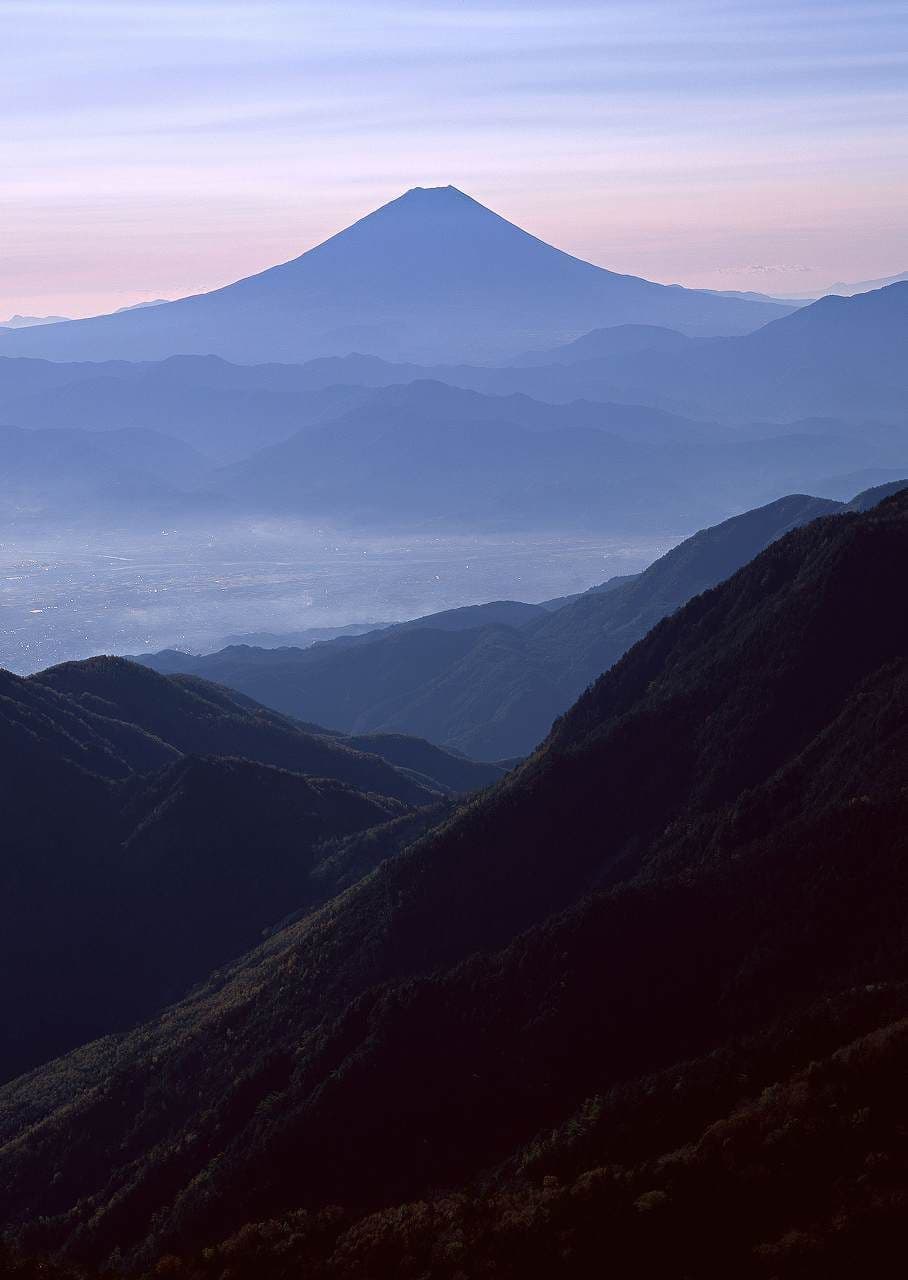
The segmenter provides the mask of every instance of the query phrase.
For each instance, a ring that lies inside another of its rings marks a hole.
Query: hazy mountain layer
[[[481,368],[465,365],[399,366],[357,355],[343,359],[311,362],[304,370],[310,388],[339,383],[380,386],[428,377],[473,390],[502,395],[521,393],[548,402],[569,402],[579,398],[657,407],[683,416],[749,424],[765,418],[778,423],[819,416],[860,423],[878,421],[904,427],[908,390],[908,283],[899,283],[851,298],[825,297],[747,335],[696,341],[641,335],[638,329],[589,334],[576,343],[550,351],[540,367]],[[575,353],[587,346],[591,358],[574,360]]]
[[[75,509],[172,510],[183,514],[288,515],[369,528],[587,528],[682,532],[786,491],[807,490],[836,497],[903,474],[907,461],[908,284],[854,298],[828,298],[742,338],[691,339],[664,329],[632,325],[596,331],[540,358],[557,363],[512,368],[398,365],[363,356],[243,369],[212,357],[184,357],[155,364],[59,365],[44,361],[0,360],[0,411],[17,426],[70,431],[72,427],[139,428],[178,436],[211,459],[231,464],[209,475],[195,454],[163,463],[168,446],[145,436],[141,451],[112,450],[96,437],[9,437],[18,459],[0,489],[7,512],[66,513]]]

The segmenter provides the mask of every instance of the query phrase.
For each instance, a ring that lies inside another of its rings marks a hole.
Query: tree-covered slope
[[[356,744],[278,715],[237,694],[192,677],[167,678],[121,659],[100,658],[56,667],[27,679],[0,672],[0,751],[4,772],[4,819],[0,836],[0,973],[3,991],[0,1024],[0,1077],[9,1076],[99,1034],[127,1027],[260,939],[262,932],[288,914],[322,901],[350,879],[351,867],[367,870],[386,853],[381,840],[337,860],[336,842],[495,780],[503,773],[409,738],[375,736]]]
[[[653,1275],[660,1257],[688,1276],[781,1274],[841,1274],[792,1268],[788,1232],[813,1233],[835,1263],[835,1233],[860,1225],[865,1202],[887,1223],[906,1180],[893,1172],[900,1031],[882,1029],[904,1014],[908,723],[908,605],[891,570],[908,555],[908,500],[900,494],[868,513],[831,516],[787,534],[732,577],[655,626],[560,719],[544,747],[511,777],[311,917],[289,927],[139,1032],[89,1046],[0,1093],[0,1178],[10,1223],[26,1247],[100,1261],[113,1252],[149,1266],[166,1251],[189,1256],[248,1221],[281,1218],[272,1236],[281,1252],[255,1259],[255,1229],[233,1246],[250,1277],[305,1263],[314,1275],[455,1275],[456,1251],[418,1270],[438,1239],[461,1238],[463,1275],[587,1274],[612,1235],[622,1266],[636,1247]],[[842,1150],[836,1099],[873,1115]],[[785,1160],[786,1123],[809,1135]],[[516,1237],[539,1234],[539,1271]],[[817,1082],[816,1105],[805,1099],[802,1071]],[[461,1188],[464,1198],[431,1201],[442,1188]],[[777,1134],[752,1168],[759,1137]],[[713,1241],[702,1232],[717,1210]]]

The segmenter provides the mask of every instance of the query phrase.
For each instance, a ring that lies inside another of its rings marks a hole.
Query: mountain
[[[354,387],[295,388],[287,366],[268,366],[244,371],[218,360],[198,357],[147,364],[130,364],[125,362],[57,364],[48,361],[0,358],[0,416],[9,423],[34,429],[79,428],[99,432],[127,428],[152,430],[182,439],[215,461],[228,463],[285,438],[308,425],[324,421],[360,403],[369,393]]]
[[[836,282],[817,292],[823,295],[833,294],[843,296],[853,296],[857,294],[867,292],[893,284],[908,281],[908,272],[903,272],[886,277],[856,282]],[[814,293],[810,298],[815,299],[818,295]]]
[[[382,387],[306,387],[310,366],[241,368],[219,361],[191,357],[147,365],[112,364],[96,377],[92,366],[0,359],[0,412],[18,425],[4,432],[9,467],[0,484],[0,498],[8,513],[70,519],[130,507],[133,514],[252,516],[292,515],[335,524],[377,527],[604,529],[668,534],[684,532],[786,491],[807,490],[842,497],[860,487],[902,476],[908,463],[908,438],[903,427],[847,424],[833,419],[728,426],[638,405],[581,400],[554,405],[520,393],[489,394],[425,378]],[[498,372],[522,376],[600,366],[596,363]]]
[[[659,410],[624,404],[578,403],[556,407],[521,394],[489,395],[449,386],[444,380],[456,371],[397,365],[362,357],[289,365],[234,366],[215,357],[178,357],[154,363],[107,362],[102,365],[0,358],[0,420],[31,429],[79,428],[94,431],[139,428],[176,436],[217,461],[233,462],[306,429],[348,416],[349,420],[390,425],[405,418],[414,425],[425,420],[491,422],[503,419],[531,430],[554,430],[564,426],[594,427],[646,439],[686,433],[692,437],[721,433],[717,428]],[[484,378],[494,371],[473,370]]]
[[[24,682],[10,675],[9,679],[32,688],[49,689],[102,717],[101,730],[105,736],[123,726],[136,726],[143,744],[150,740],[167,753],[151,758],[154,764],[174,759],[174,754],[235,756],[313,776],[330,778],[413,805],[429,803],[442,791],[480,788],[497,779],[496,769],[450,756],[428,743],[413,744],[425,762],[433,760],[438,777],[425,768],[420,778],[398,770],[384,762],[381,735],[372,736],[373,749],[369,754],[350,746],[344,736],[310,723],[301,723],[264,707],[243,694],[191,676],[167,677],[125,659],[104,657],[66,663],[31,676]],[[129,770],[142,769],[146,747],[136,756],[121,746],[116,749],[117,769],[99,771],[114,777],[122,776],[121,763]],[[451,787],[443,776],[449,770],[472,770],[472,780],[467,787]]]
[[[96,519],[99,512],[122,508],[172,506],[179,493],[203,485],[210,468],[205,459],[188,444],[156,432],[135,429],[95,432],[66,429],[34,431],[0,425],[0,447],[4,462],[0,483],[0,512],[4,517],[57,518],[61,516]]]
[[[548,363],[535,367],[481,367],[474,365],[403,365],[362,357],[311,362],[302,370],[310,387],[340,382],[378,387],[428,377],[467,389],[503,396],[517,393],[557,404],[580,399],[660,408],[672,414],[728,424],[779,423],[821,417],[864,426],[877,422],[902,426],[908,394],[905,353],[908,346],[908,282],[849,298],[827,296],[747,335],[690,341],[663,337],[652,343],[634,327],[628,336],[614,340],[605,335],[590,335],[591,358],[573,361],[570,347],[547,351]]]
[[[425,629],[467,630],[493,622],[502,622],[508,625],[519,625],[566,601],[567,597],[562,600],[547,601],[537,605],[519,601],[503,600],[451,609],[395,624],[349,624],[343,627],[329,628],[309,628],[294,632],[270,633],[249,633],[224,638],[223,648],[242,645],[258,648],[304,648],[320,642],[340,638],[351,639],[378,631]],[[171,651],[176,663],[182,655],[178,651]],[[180,666],[175,665],[173,670],[178,671]]]
[[[121,659],[97,658],[50,669],[27,679],[0,672],[0,747],[7,789],[0,849],[0,965],[3,981],[0,1075],[4,1078],[99,1034],[121,1029],[185,992],[189,984],[258,941],[263,930],[302,905],[331,897],[343,869],[332,842],[403,817],[499,779],[502,772],[405,737],[373,735],[355,741],[289,720],[237,694],[193,678],[169,679]],[[368,847],[355,864],[364,867]]]
[[[531,352],[511,362],[516,367],[531,367],[564,364],[570,365],[592,360],[617,359],[643,351],[676,351],[686,348],[690,340],[682,333],[661,326],[635,324],[596,329],[570,342],[547,350]]]
[[[860,293],[868,292],[897,283],[902,283],[908,281],[908,272],[902,272],[888,277],[849,283],[839,282],[828,287],[826,293],[848,296],[853,296]]]
[[[453,418],[427,407],[413,415],[393,407],[389,422],[383,412],[357,411],[317,430],[306,430],[220,472],[211,479],[210,492],[226,497],[239,509],[253,513],[282,512],[368,527],[423,525],[478,528],[603,526],[615,527],[630,519],[633,528],[670,530],[711,511],[687,490],[666,510],[660,505],[655,520],[644,500],[644,490],[655,504],[666,492],[667,476],[657,476],[647,449],[593,428],[564,427],[556,431],[531,432],[503,417],[497,421],[468,416]],[[448,398],[450,391],[437,383],[436,403]]]
[[[642,350],[627,356],[621,364],[607,361],[602,369],[586,363],[555,371],[535,370],[531,381],[514,371],[505,380],[496,375],[495,390],[524,391],[541,399],[572,398],[595,391],[593,398],[629,401],[661,407],[675,413],[739,423],[765,419],[778,422],[821,416],[861,423],[876,421],[903,427],[908,393],[908,282],[847,298],[828,296],[748,335],[690,344],[677,351]]]
[[[571,339],[594,327],[631,323],[662,325],[704,334],[747,332],[787,312],[785,306],[736,300],[661,285],[604,270],[562,252],[524,232],[453,187],[415,188],[294,260],[212,292],[145,309],[71,322],[64,327],[0,335],[1,354],[38,356],[58,360],[157,359],[178,354],[215,354],[243,363],[271,360],[300,361],[319,356],[361,351],[405,360],[475,359],[482,362]]]
[[[908,487],[908,479],[900,479],[873,487],[858,494],[849,505],[851,509],[858,511],[868,511],[884,499],[902,491]]]
[[[557,1275],[579,1280],[610,1266],[619,1274],[749,1278],[888,1275],[908,1205],[903,1146],[908,940],[905,936],[908,724],[908,604],[892,570],[908,556],[908,498],[900,493],[867,513],[836,515],[795,530],[658,626],[586,692],[522,769],[314,914],[290,925],[149,1024],[82,1049],[5,1087],[0,1095],[0,1175],[9,1232],[28,1251],[185,1277],[442,1277]]]
[[[58,316],[38,317],[15,314],[9,320],[0,322],[0,329],[17,329],[57,323],[67,321],[67,317]]]
[[[761,504],[780,492],[812,490],[820,480],[876,467],[901,476],[908,465],[908,432],[893,427],[855,428],[832,421],[733,429],[640,408],[578,402],[556,407],[524,397],[485,395],[429,380],[377,389],[361,404],[324,425],[308,428],[212,475],[207,491],[241,511],[258,516],[279,513],[368,528],[590,529],[672,535],[715,522],[737,510]]]
[[[789,529],[842,508],[837,503],[795,494],[694,534],[637,576],[604,585],[610,589],[584,593],[553,612],[540,605],[536,613],[502,612],[502,604],[454,612],[459,629],[451,632],[452,614],[432,615],[412,623],[302,649],[266,650],[236,646],[197,659],[169,652],[139,658],[156,670],[183,670],[226,684],[288,713],[355,733],[380,731],[414,733],[489,761],[528,754],[543,737],[552,723],[590,683],[667,614],[728,576]]]
[[[125,312],[163,305],[167,303],[170,299],[155,299],[124,306],[116,309],[112,314],[121,314]]]

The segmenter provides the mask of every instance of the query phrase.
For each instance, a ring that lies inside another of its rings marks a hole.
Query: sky
[[[908,271],[908,2],[809,0],[643,0],[591,3],[492,0],[0,0],[0,320],[13,313],[87,315],[140,301],[207,290],[295,256],[410,187],[453,184],[548,242],[610,269],[699,287],[758,290],[783,296]]]

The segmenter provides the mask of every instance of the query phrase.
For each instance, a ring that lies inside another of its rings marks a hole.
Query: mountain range
[[[692,535],[638,575],[608,583],[554,607],[498,604],[427,617],[399,626],[317,644],[304,649],[233,646],[200,658],[170,651],[138,659],[158,671],[190,673],[228,685],[290,715],[317,720],[348,732],[379,731],[417,734],[481,759],[496,760],[529,754],[583,690],[658,622],[694,596],[723,580],[788,530],[826,514],[845,510],[844,504],[802,495],[792,495]]]
[[[406,360],[497,359],[578,336],[593,327],[631,323],[666,325],[686,332],[709,335],[746,332],[792,309],[770,301],[756,302],[664,285],[608,271],[550,247],[451,186],[412,189],[296,259],[217,290],[176,301],[51,327],[0,334],[0,353],[64,360],[156,360],[174,355],[216,354],[243,364],[272,360],[295,361],[359,351]]]
[[[908,1201],[903,1160],[908,956],[905,928],[908,813],[903,766],[908,743],[908,604],[897,573],[908,554],[908,495],[900,492],[865,512],[835,513],[788,532],[741,569],[658,624],[585,692],[522,767],[324,906],[289,924],[152,1021],[74,1052],[0,1089],[0,1177],[11,1244],[67,1262],[181,1277],[437,1278],[615,1273],[756,1279],[894,1274]]]
[[[39,325],[58,323],[67,321],[68,317],[58,316],[37,317],[19,314],[15,314],[5,321],[0,321],[0,329],[14,329],[31,327]]]
[[[396,365],[359,356],[310,363],[305,369],[311,389],[339,383],[382,386],[429,376],[456,386],[499,395],[521,394],[560,404],[578,399],[645,405],[685,416],[732,423],[783,422],[818,416],[860,423],[874,420],[903,426],[908,385],[908,282],[848,298],[827,297],[741,337],[701,339],[668,336],[657,327],[607,328],[506,367]]]
[[[49,519],[118,512],[130,519],[290,516],[370,529],[602,529],[677,535],[798,489],[842,500],[859,488],[901,477],[908,463],[904,408],[908,398],[908,283],[849,298],[829,297],[741,337],[693,338],[664,327],[636,323],[598,330],[500,366],[399,364],[364,355],[320,359],[297,365],[235,365],[213,356],[183,356],[157,362],[60,363],[24,358],[0,358],[0,413],[13,463],[0,482],[0,501],[10,518]],[[156,315],[172,303],[129,314]]]

